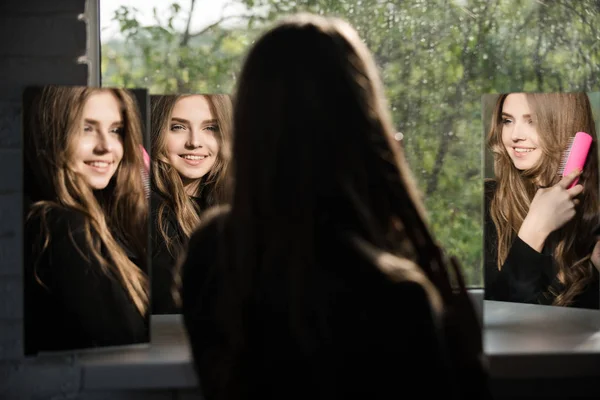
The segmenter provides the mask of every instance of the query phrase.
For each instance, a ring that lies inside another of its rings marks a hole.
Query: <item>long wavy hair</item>
[[[314,316],[324,313],[311,287],[318,264],[318,249],[328,246],[337,238],[364,256],[385,279],[418,282],[425,288],[435,310],[441,310],[439,294],[420,265],[436,265],[431,250],[435,243],[425,223],[425,211],[400,145],[394,138],[395,132],[374,59],[354,29],[343,20],[300,13],[285,19],[260,37],[247,55],[234,97],[234,138],[232,160],[234,187],[229,217],[223,231],[218,273],[221,286],[215,289],[217,326],[225,345],[205,356],[211,360],[199,360],[201,375],[217,386],[222,398],[234,397],[243,379],[241,359],[246,351],[248,332],[253,323],[248,319],[257,309],[248,310],[255,304],[282,304],[288,307],[289,330],[300,347],[309,351],[314,342]],[[327,321],[327,317],[315,319],[322,322],[327,330]],[[276,282],[277,289],[268,286],[268,282]]]
[[[151,134],[152,156],[152,188],[161,195],[164,200],[157,208],[158,231],[165,243],[168,250],[173,257],[178,258],[185,243],[180,242],[178,238],[170,237],[167,232],[167,221],[165,217],[168,207],[175,215],[179,228],[187,240],[200,222],[200,214],[205,210],[200,210],[197,205],[189,196],[184,189],[183,181],[176,169],[169,164],[166,142],[166,138],[173,109],[178,100],[191,95],[159,95],[151,96]],[[197,189],[196,196],[203,196],[208,199],[207,204],[212,205],[223,204],[229,201],[229,188],[227,184],[227,175],[232,126],[232,104],[230,96],[225,94],[202,95],[207,100],[212,115],[217,121],[217,138],[219,145],[219,152],[213,166],[207,175],[201,178]]]
[[[77,211],[84,216],[84,231],[87,244],[93,258],[98,262],[104,274],[115,277],[123,286],[140,313],[145,316],[149,301],[149,284],[147,276],[148,218],[148,202],[145,195],[142,176],[143,160],[140,150],[142,143],[142,124],[136,100],[127,90],[60,86],[51,85],[29,91],[33,101],[24,115],[25,133],[24,137],[25,177],[25,191],[32,199],[32,206],[26,218],[41,218],[43,242],[36,245],[39,256],[46,249],[52,239],[52,231],[48,229],[46,216],[54,207]],[[113,93],[119,101],[123,120],[123,157],[106,189],[95,191],[87,184],[82,176],[71,169],[69,162],[74,151],[74,138],[80,134],[83,109],[88,98],[93,94],[101,91]],[[139,266],[131,261],[121,243],[134,253],[139,261]]]
[[[558,275],[565,288],[561,293],[556,293],[549,288],[549,292],[555,296],[554,305],[568,306],[574,299],[592,280],[594,267],[590,259],[595,242],[593,231],[598,225],[599,196],[598,151],[597,134],[590,102],[586,93],[526,93],[527,102],[534,116],[542,155],[538,163],[529,170],[519,171],[514,165],[502,141],[502,108],[508,94],[500,95],[496,103],[487,142],[494,156],[494,168],[497,186],[490,208],[490,213],[498,234],[498,269],[501,269],[507,257],[510,247],[528,212],[532,200],[538,188],[555,185],[562,177],[557,174],[564,151],[568,148],[569,139],[580,131],[590,134],[593,140],[579,183],[585,186],[574,218],[549,236],[546,243],[552,248],[554,259],[558,267]]]

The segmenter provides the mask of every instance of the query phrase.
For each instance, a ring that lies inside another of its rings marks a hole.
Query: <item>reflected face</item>
[[[539,137],[536,129],[534,117],[531,112],[525,93],[512,93],[505,98],[502,109],[502,141],[515,167],[519,170],[526,170],[531,168],[538,162],[543,152],[539,146]]]
[[[123,125],[119,99],[113,93],[106,91],[91,94],[84,105],[82,118],[79,129],[72,142],[73,151],[70,162],[71,169],[80,174],[89,186],[94,190],[104,189],[114,175],[123,157]]]
[[[205,97],[200,95],[194,95],[181,98],[176,102],[169,121],[166,134],[166,146],[169,163],[175,168],[181,177],[187,192],[191,195],[190,188],[194,189],[195,183],[210,171],[216,160],[219,150],[219,144],[217,138],[218,124],[211,112],[209,104]]]

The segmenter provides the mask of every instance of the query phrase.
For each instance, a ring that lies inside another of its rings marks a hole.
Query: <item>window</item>
[[[308,11],[343,17],[356,27],[375,57],[381,71],[396,128],[403,134],[406,154],[425,201],[434,234],[449,253],[457,256],[464,266],[467,282],[471,287],[482,287],[483,241],[482,217],[483,199],[483,151],[481,94],[520,91],[600,91],[600,33],[598,21],[600,6],[597,1],[535,0],[416,0],[401,2],[377,0],[297,0],[172,0],[101,0],[101,74],[103,86],[147,87],[151,94],[186,92],[231,93],[245,52],[259,33],[281,15],[298,11]]]

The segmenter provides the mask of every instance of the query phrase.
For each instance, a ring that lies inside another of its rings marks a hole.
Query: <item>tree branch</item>
[[[543,21],[543,8],[539,7],[538,10],[538,17],[537,15],[538,23],[538,35],[536,43],[536,47],[535,51],[533,55],[533,61],[535,69],[536,80],[538,89],[541,93],[543,90],[543,76],[542,71],[543,57],[541,52],[541,48],[543,43],[543,33],[541,21]]]
[[[190,29],[191,21],[193,14],[195,3],[196,0],[191,0],[190,12],[189,13],[187,21],[185,30],[182,36],[181,42],[180,43],[180,47],[186,47],[188,43],[191,36],[190,35]]]
[[[194,33],[188,34],[189,38],[192,38],[200,36],[204,34],[213,29],[222,23],[232,19],[241,18],[243,18],[248,19],[254,17],[255,19],[264,20],[264,18],[251,15],[233,15],[231,16],[221,17],[220,19],[199,31]]]
[[[564,7],[572,11],[576,16],[580,18],[584,25],[588,26],[591,30],[594,37],[598,37],[598,33],[594,25],[589,22],[585,15],[580,12],[571,4],[567,2],[566,3],[562,2],[558,2],[559,5]]]
[[[427,183],[425,192],[427,197],[432,195],[437,189],[439,178],[445,158],[450,149],[451,141],[457,136],[450,136],[449,132],[453,131],[453,126],[454,122],[452,118],[445,118],[442,130],[442,134],[433,168]],[[473,53],[467,54],[469,43],[469,37],[473,31],[473,24],[467,24],[467,30],[465,33],[461,55],[461,63],[463,66],[463,75],[458,83],[455,87],[455,91],[449,102],[451,104],[459,104],[463,98],[463,92],[473,72],[474,64],[476,60]],[[489,16],[488,11],[489,3],[486,3],[484,10],[476,15],[478,19],[477,22],[477,43],[482,43],[482,39],[490,28],[484,29],[484,16]]]

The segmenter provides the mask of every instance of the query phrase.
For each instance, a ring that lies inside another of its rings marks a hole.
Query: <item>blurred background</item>
[[[520,91],[535,92],[600,91],[600,2],[596,0],[429,0],[425,1],[339,0],[101,0],[101,85],[149,89],[149,94],[186,93],[232,93],[243,58],[256,37],[281,16],[299,11],[307,11],[344,18],[356,28],[375,57],[380,69],[397,131],[402,133],[406,155],[422,192],[433,231],[438,241],[463,262],[468,283],[473,288],[482,288],[483,240],[484,114],[482,110],[482,95]],[[600,99],[596,92],[591,95],[597,119]]]

